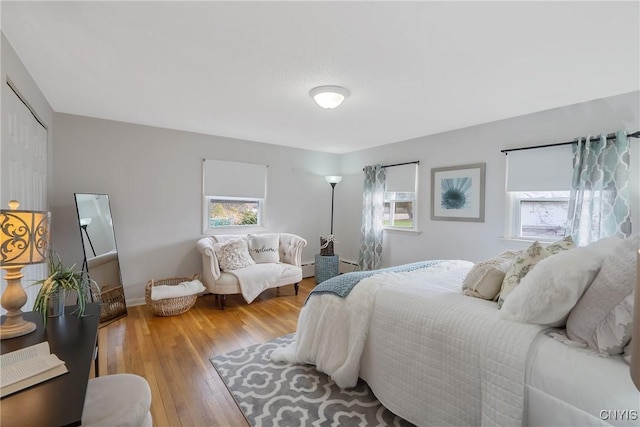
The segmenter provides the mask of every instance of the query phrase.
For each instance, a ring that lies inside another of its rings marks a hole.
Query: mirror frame
[[[127,315],[127,310],[121,268],[119,258],[119,254],[109,195],[102,193],[74,193],[74,199],[76,208],[77,220],[79,227],[83,253],[83,260],[82,269],[91,277],[89,265],[89,259],[87,256],[89,248],[86,247],[83,229],[89,243],[91,252],[95,255],[94,245],[89,236],[86,230],[87,224],[83,224],[80,214],[80,209],[78,196],[88,196],[105,197],[110,219],[111,230],[118,269],[118,284],[112,284],[104,285],[98,283],[101,293],[100,326],[104,326],[109,323]]]

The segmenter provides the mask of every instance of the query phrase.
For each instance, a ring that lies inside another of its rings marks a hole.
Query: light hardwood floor
[[[191,310],[179,316],[165,317],[154,316],[145,305],[128,308],[128,316],[99,330],[99,374],[132,373],[146,377],[152,392],[152,414],[155,426],[247,426],[246,421],[209,360],[211,356],[270,340],[295,331],[299,312],[308,294],[315,285],[315,279],[309,278],[301,281],[299,294],[295,297],[293,286],[285,286],[278,289],[267,290],[249,305],[238,295],[228,296],[226,310],[221,311],[213,295],[208,294],[199,298]]]

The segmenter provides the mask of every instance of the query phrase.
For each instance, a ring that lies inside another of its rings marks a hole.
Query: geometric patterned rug
[[[274,348],[285,345],[293,341],[294,334],[291,334],[266,343],[253,345],[249,347],[213,357],[210,360],[224,382],[251,426],[275,426],[279,427],[292,426],[362,426],[413,426],[387,410],[375,397],[365,382],[360,379],[356,387],[344,390],[339,388],[326,374],[318,372],[313,365],[295,365],[273,362],[268,358]]]

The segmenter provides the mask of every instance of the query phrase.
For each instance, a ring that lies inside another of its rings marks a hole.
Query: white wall
[[[335,174],[339,159],[337,155],[111,121],[57,113],[53,116],[56,132],[53,154],[55,186],[52,199],[53,231],[56,236],[55,249],[66,255],[64,259],[82,264],[82,248],[74,201],[74,192],[109,194],[125,292],[129,304],[141,302],[147,280],[190,275],[201,271],[201,260],[194,244],[202,234],[201,160],[205,158],[265,164],[269,165],[268,174],[267,231],[296,233],[309,241],[303,253],[303,261],[311,261],[319,249],[319,236],[329,234],[331,188],[324,179],[324,175]]]
[[[500,149],[569,141],[579,136],[625,129],[631,133],[640,129],[640,91],[627,94],[504,120],[346,154],[341,157],[341,172],[345,179],[336,187],[336,251],[342,258],[357,260],[358,252],[363,166],[377,163],[386,164],[420,160],[420,169],[418,202],[420,235],[397,232],[384,232],[383,265],[388,266],[426,259],[443,259],[456,258],[477,261],[511,248],[522,247],[521,243],[507,242],[501,239],[503,235],[505,203],[505,156]],[[431,168],[477,163],[486,162],[485,223],[430,220],[430,194]],[[632,143],[632,218],[635,233],[640,229],[640,149],[638,139],[629,139]]]

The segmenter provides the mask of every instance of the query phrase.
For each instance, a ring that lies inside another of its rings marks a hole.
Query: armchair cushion
[[[230,240],[223,243],[216,243],[214,246],[214,251],[220,267],[221,271],[228,271],[243,268],[255,264],[255,263],[249,253],[248,248],[247,241],[243,239],[236,240]]]

